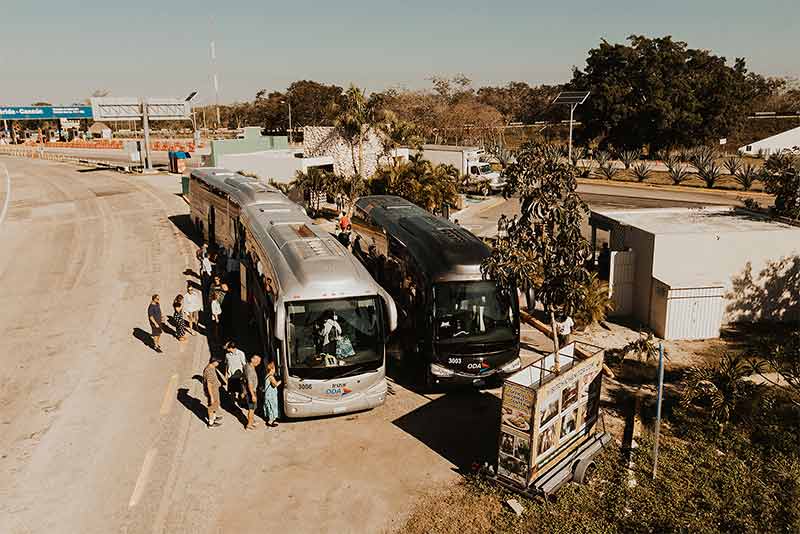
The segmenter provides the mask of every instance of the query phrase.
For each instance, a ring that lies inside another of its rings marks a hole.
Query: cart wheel
[[[595,463],[592,459],[583,459],[576,464],[573,475],[573,481],[580,484],[588,484],[596,468]]]

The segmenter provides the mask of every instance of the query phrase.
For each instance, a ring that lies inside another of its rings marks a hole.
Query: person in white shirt
[[[558,319],[556,323],[556,328],[559,341],[559,346],[563,347],[571,342],[571,333],[574,322],[571,317],[563,313]]]
[[[244,372],[244,368],[247,363],[245,355],[242,351],[237,348],[234,341],[230,341],[225,344],[226,356],[226,368],[227,390],[228,394],[232,396],[238,401],[241,396],[242,392]]]
[[[188,324],[188,330],[191,335],[196,335],[196,330],[199,323],[199,312],[203,310],[203,301],[200,293],[196,291],[190,282],[187,282],[187,291],[184,297],[184,310]]]

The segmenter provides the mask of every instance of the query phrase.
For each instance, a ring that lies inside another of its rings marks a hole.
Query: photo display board
[[[584,442],[594,434],[598,414],[602,378],[603,352],[599,350],[587,357],[576,356],[574,343],[559,350],[559,358],[561,370],[557,375],[554,371],[555,353],[550,354],[536,361],[506,379],[503,386],[502,407],[497,471],[498,475],[525,488],[542,473]]]

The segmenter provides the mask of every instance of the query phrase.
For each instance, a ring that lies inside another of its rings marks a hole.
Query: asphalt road
[[[185,284],[184,269],[194,268],[194,245],[181,229],[181,217],[188,213],[176,178],[162,175],[139,177],[42,161],[3,158],[0,163],[9,167],[11,188],[8,214],[0,226],[0,289],[0,358],[0,529],[3,533],[54,532],[136,532],[203,533],[281,530],[287,532],[381,532],[398,526],[417,497],[458,480],[457,470],[488,458],[496,451],[499,408],[498,391],[421,395],[392,381],[386,404],[370,412],[290,423],[268,431],[261,420],[256,431],[245,432],[237,419],[242,414],[230,406],[222,427],[208,430],[203,422],[202,387],[196,378],[209,358],[207,339],[199,335],[182,344],[165,334],[163,355],[148,348],[146,309],[151,293],[161,293],[164,313]],[[529,332],[525,340],[532,344],[543,339]]]

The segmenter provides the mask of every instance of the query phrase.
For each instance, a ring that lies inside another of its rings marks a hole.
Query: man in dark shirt
[[[162,333],[163,315],[160,307],[159,296],[158,294],[154,294],[151,299],[151,303],[148,307],[148,318],[151,328],[151,333],[153,344],[153,348],[160,353],[162,352],[162,348],[160,344],[160,337]]]

